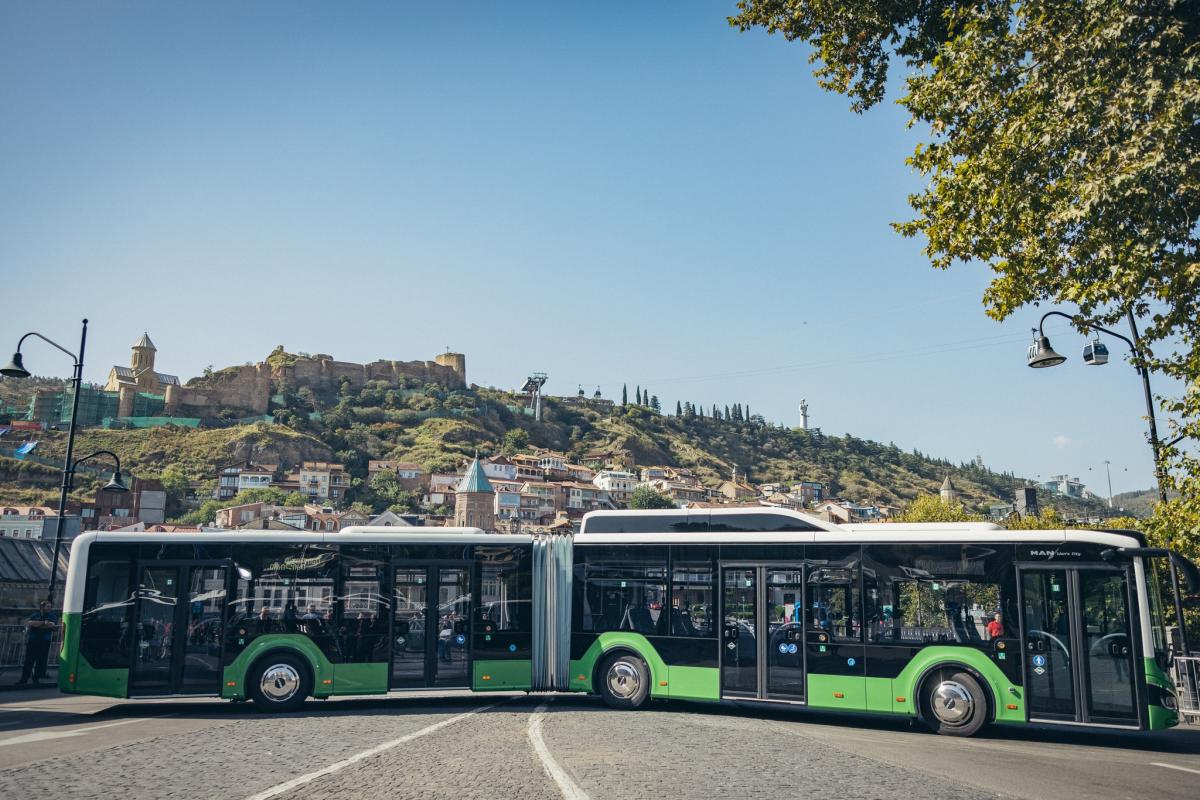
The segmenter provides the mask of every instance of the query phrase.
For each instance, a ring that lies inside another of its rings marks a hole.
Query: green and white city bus
[[[637,708],[651,698],[768,703],[917,717],[942,734],[971,735],[987,722],[1068,724],[1158,730],[1178,723],[1156,569],[1168,558],[1194,589],[1200,585],[1194,566],[1127,531],[1008,531],[989,524],[897,524],[836,526],[796,512],[767,508],[594,512],[575,536],[489,535],[476,529],[359,527],[335,533],[215,532],[196,534],[87,533],[74,540],[67,582],[59,687],[66,692],[123,697],[218,696],[276,710],[293,709],[307,698],[438,689],[589,692],[617,708]]]

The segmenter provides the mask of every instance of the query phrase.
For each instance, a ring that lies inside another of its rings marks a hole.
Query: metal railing
[[[1176,655],[1173,661],[1173,671],[1179,712],[1184,721],[1191,722],[1200,722],[1200,655],[1190,655],[1186,656]]]
[[[15,670],[19,671],[23,664],[26,650],[27,630],[24,624],[2,624],[0,628],[0,676]],[[61,628],[54,631],[47,657],[47,671],[57,670],[58,654],[61,649]]]

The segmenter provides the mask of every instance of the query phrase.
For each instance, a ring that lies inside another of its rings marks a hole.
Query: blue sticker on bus
[[[509,652],[516,652],[517,648],[518,647],[514,644],[510,644],[508,647]]]
[[[789,654],[795,654],[798,652],[798,648],[795,643],[791,643],[787,645],[787,650]]]
[[[848,658],[847,661],[848,666],[853,667],[856,663],[856,659],[852,658]]]
[[[1040,654],[1034,655],[1032,660],[1035,667],[1040,667],[1045,666],[1046,660],[1045,656]]]
[[[466,639],[465,635],[461,634],[456,635],[454,640],[456,645],[462,645],[465,643]]]
[[[778,646],[778,650],[780,654],[788,654],[788,643],[780,643]]]

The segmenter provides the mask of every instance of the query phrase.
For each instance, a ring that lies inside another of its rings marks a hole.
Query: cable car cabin
[[[1083,356],[1084,362],[1089,365],[1103,365],[1107,363],[1109,358],[1109,352],[1107,346],[1097,339],[1085,345]]]

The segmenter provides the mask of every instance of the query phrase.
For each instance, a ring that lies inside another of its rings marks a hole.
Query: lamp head
[[[27,378],[31,374],[23,367],[23,358],[21,352],[15,352],[11,360],[7,365],[0,369],[0,373],[6,377],[19,378]]]
[[[1028,348],[1027,365],[1032,368],[1044,368],[1058,365],[1064,362],[1067,358],[1054,351],[1048,338],[1044,335],[1038,336],[1035,330],[1033,341]]]
[[[122,478],[121,470],[118,467],[114,472],[109,482],[104,485],[101,490],[106,492],[119,493],[123,493],[129,491]]]

